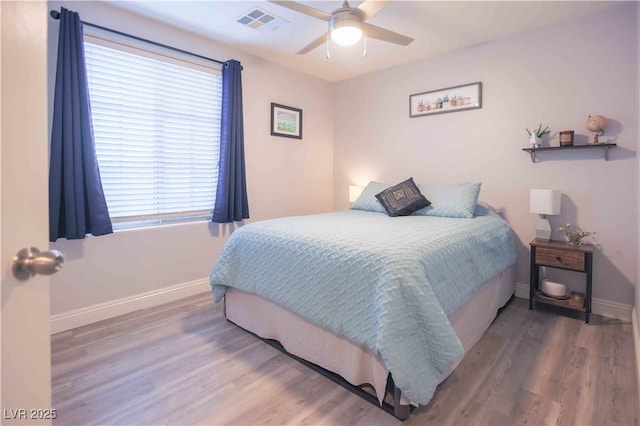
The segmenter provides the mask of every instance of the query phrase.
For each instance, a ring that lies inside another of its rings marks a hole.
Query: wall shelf
[[[543,151],[570,150],[568,149],[590,149],[597,148],[604,149],[604,155],[605,161],[608,161],[608,157],[609,149],[617,146],[617,143],[601,143],[599,144],[580,145],[564,146],[543,147],[533,148],[523,148],[522,150],[529,153],[531,157],[532,162],[536,162],[536,152]]]

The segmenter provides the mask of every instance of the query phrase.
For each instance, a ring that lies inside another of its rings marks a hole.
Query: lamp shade
[[[349,186],[349,202],[352,203],[356,201],[357,199],[361,194],[364,188],[363,186],[357,185],[353,185]]]
[[[544,189],[530,189],[530,212],[533,213],[549,215],[558,215],[561,211],[561,192],[556,190]]]

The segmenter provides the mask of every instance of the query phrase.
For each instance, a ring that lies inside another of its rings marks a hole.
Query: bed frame
[[[372,352],[305,320],[297,315],[261,297],[229,287],[225,296],[224,314],[227,320],[247,331],[274,347],[393,415],[402,421],[408,418],[413,406],[395,385],[381,358]],[[499,312],[513,296],[515,289],[515,267],[512,266],[484,283],[472,298],[448,318],[462,344],[465,355],[481,337]],[[440,378],[440,382],[446,379],[460,362],[460,360]],[[374,393],[364,390],[371,387]]]

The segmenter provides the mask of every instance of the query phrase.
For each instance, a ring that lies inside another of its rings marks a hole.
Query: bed
[[[445,379],[489,326],[498,311],[512,296],[515,288],[514,272],[515,252],[511,231],[507,223],[490,209],[477,205],[477,198],[465,209],[473,212],[458,218],[449,211],[444,215],[427,215],[433,208],[407,216],[389,217],[370,197],[381,188],[370,184],[352,209],[329,213],[267,220],[246,225],[232,234],[210,276],[214,300],[224,300],[227,319],[262,338],[278,340],[287,351],[339,375],[352,385],[370,384],[381,405],[388,389],[388,378],[393,378],[395,415],[400,418],[408,417],[408,407],[427,404],[441,381]],[[446,197],[431,188],[429,198],[442,201],[439,206],[445,205]]]

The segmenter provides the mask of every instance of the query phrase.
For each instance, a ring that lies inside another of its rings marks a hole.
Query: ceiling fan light
[[[338,44],[345,46],[353,45],[362,38],[363,33],[362,26],[362,20],[356,14],[355,18],[349,11],[343,11],[335,14],[330,21],[330,32],[332,40]]]
[[[362,38],[363,32],[360,28],[353,26],[344,26],[339,28],[335,28],[331,33],[332,40],[338,44],[345,46],[349,46],[354,44]]]

